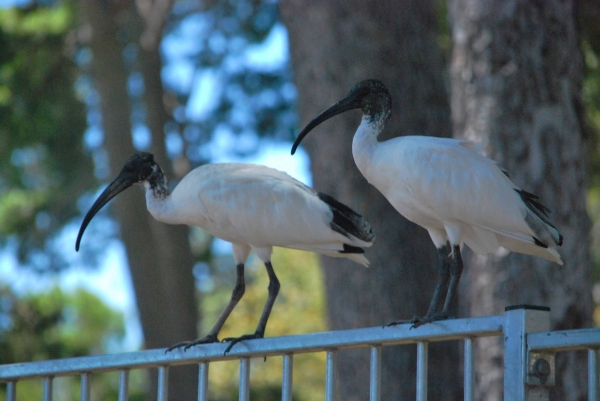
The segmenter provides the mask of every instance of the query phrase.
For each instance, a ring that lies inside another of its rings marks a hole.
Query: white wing
[[[278,246],[311,250],[334,256],[351,257],[347,254],[339,254],[344,248],[344,243],[358,247],[370,246],[372,241],[363,241],[351,236],[347,237],[331,228],[333,213],[330,207],[320,199],[316,192],[283,172],[259,165],[226,163],[205,165],[194,170],[185,177],[173,192],[172,197],[175,202],[179,202],[179,209],[194,211],[180,218],[188,224],[199,225],[213,235],[234,243],[245,243],[257,248],[271,246]]]
[[[449,231],[450,227],[460,232],[461,240],[479,253],[494,252],[500,245],[519,252],[524,252],[522,248],[509,247],[513,242],[499,237],[535,244],[534,237],[552,247],[559,242],[558,230],[539,220],[539,227],[528,223],[525,218],[535,218],[516,190],[520,190],[492,160],[478,153],[478,146],[469,141],[428,137],[402,137],[384,142],[386,146],[379,146],[374,154],[376,169],[386,171],[373,179],[373,184],[380,189],[396,209],[407,218],[427,229]],[[555,260],[558,253],[533,245],[541,250],[545,257]]]

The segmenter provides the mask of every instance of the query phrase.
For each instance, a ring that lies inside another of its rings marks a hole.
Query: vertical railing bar
[[[199,365],[198,388],[198,401],[208,401],[208,374],[209,366],[208,362],[200,362]]]
[[[16,401],[16,382],[12,381],[7,383],[7,387],[6,398],[7,401]]]
[[[427,386],[428,364],[428,342],[417,342],[417,393],[416,401],[427,401]]]
[[[84,372],[86,373],[81,374],[80,383],[81,390],[80,391],[80,400],[83,401],[89,401],[90,399],[90,390],[91,374],[88,372]]]
[[[250,401],[250,358],[240,358],[239,385],[239,401]]]
[[[157,397],[157,401],[168,401],[168,366],[160,366],[158,369],[158,382]]]
[[[474,382],[473,359],[473,338],[465,338],[464,343],[464,401],[473,401],[474,388],[473,384]]]
[[[598,359],[598,349],[588,349],[588,401],[600,401],[599,392],[599,382]]]
[[[293,355],[287,354],[283,356],[283,361],[282,384],[282,401],[292,401],[293,375]]]
[[[335,375],[337,350],[328,350],[326,354],[326,388],[325,401],[335,401]]]
[[[381,346],[371,346],[370,367],[370,401],[380,401],[381,377]]]
[[[118,396],[118,401],[127,401],[129,393],[128,394],[129,388],[129,370],[121,370],[120,373],[119,385]]]
[[[45,377],[43,380],[43,401],[52,401],[52,383],[53,377],[49,376],[51,377]]]

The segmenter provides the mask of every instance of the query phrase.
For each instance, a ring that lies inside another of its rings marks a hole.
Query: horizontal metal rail
[[[443,341],[499,335],[503,332],[504,316],[495,316],[440,321],[424,325],[415,330],[410,330],[411,324],[405,324],[392,327],[378,327],[269,338],[244,341],[237,344],[230,353],[224,355],[227,344],[209,344],[191,348],[186,351],[178,350],[166,354],[165,349],[159,349],[127,353],[70,358],[29,363],[19,363],[0,366],[0,381],[8,382],[17,379],[41,378],[133,369],[159,367],[227,360],[238,360],[243,358],[294,354],[327,351],[373,345],[378,346]]]
[[[527,339],[528,350],[531,352],[550,351],[561,351],[584,350],[589,348],[600,347],[600,329],[596,328],[594,329],[566,330],[562,331],[544,332],[532,333],[528,334]]]

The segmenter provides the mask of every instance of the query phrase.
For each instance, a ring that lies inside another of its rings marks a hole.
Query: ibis
[[[267,321],[280,288],[280,284],[271,263],[272,247],[281,247],[312,251],[334,257],[343,257],[368,267],[368,261],[364,255],[364,248],[372,245],[374,237],[371,227],[359,214],[330,196],[317,192],[283,172],[262,165],[230,163],[204,165],[189,172],[170,193],[165,175],[150,153],[141,152],[133,155],[125,164],[120,173],[99,196],[84,218],[76,240],[76,250],[79,250],[81,238],[90,221],[101,208],[115,196],[135,184],[144,185],[147,209],[156,220],[169,224],[185,224],[201,227],[212,235],[232,243],[237,273],[236,283],[230,300],[207,335],[196,340],[181,342],[170,347],[168,351],[181,347],[185,350],[199,344],[219,342],[217,336],[226,320],[245,292],[244,265],[252,249],[264,264],[269,278],[268,297],[255,332],[238,337],[222,339],[230,343],[225,354],[239,341],[264,337]]]
[[[403,136],[380,142],[377,137],[383,130],[391,115],[392,101],[389,91],[380,80],[371,79],[360,82],[342,99],[317,116],[301,131],[292,147],[292,155],[304,137],[319,124],[343,112],[359,108],[364,114],[353,139],[352,150],[355,163],[368,182],[378,189],[401,215],[427,230],[438,252],[440,262],[438,280],[427,314],[422,317],[415,316],[412,320],[392,322],[391,325],[410,322],[415,327],[434,321],[448,318],[451,302],[463,269],[461,250],[465,244],[478,254],[494,253],[501,247],[510,251],[538,256],[562,265],[561,257],[555,248],[561,245],[563,238],[548,216],[549,211],[535,195],[521,189],[510,180],[509,175],[492,160],[481,154],[482,146],[467,140],[421,136]],[[446,295],[441,313],[437,314],[443,291]]]

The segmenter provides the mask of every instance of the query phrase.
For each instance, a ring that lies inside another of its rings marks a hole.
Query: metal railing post
[[[550,375],[551,368],[550,363],[545,359],[539,359],[530,365],[527,348],[527,333],[533,332],[548,331],[550,324],[549,308],[540,306],[518,305],[505,307],[504,342],[504,401],[540,401],[549,400],[549,388],[544,385],[530,385],[531,369],[535,368],[536,372],[547,371]],[[544,380],[544,384],[550,384]]]
[[[293,354],[287,354],[283,356],[283,362],[282,385],[282,401],[292,401],[292,397],[293,391],[292,392],[293,380]]]
[[[464,401],[474,401],[474,380],[473,357],[473,338],[466,338],[464,341]]]
[[[83,401],[89,401],[90,399],[91,387],[91,373],[87,372],[81,374],[80,385],[80,400]]]
[[[45,377],[43,380],[43,398],[42,396],[43,401],[52,401],[53,378],[54,377]]]
[[[427,395],[428,389],[427,385],[428,371],[428,342],[417,342],[417,372],[416,399],[418,401],[427,401]]]
[[[199,363],[198,386],[198,401],[208,401],[208,376],[209,366],[208,362],[204,361]]]
[[[335,401],[335,377],[337,350],[328,350],[326,353],[326,386],[325,401]]]
[[[118,395],[118,401],[127,401],[128,399],[129,387],[129,370],[120,370],[119,386]]]
[[[158,378],[157,401],[168,401],[168,372],[169,366],[159,366],[158,371]]]
[[[381,397],[381,346],[377,345],[371,347],[370,365],[370,401],[380,401]]]
[[[250,358],[246,357],[239,360],[240,364],[239,373],[239,401],[250,401]]]
[[[588,401],[600,401],[599,386],[598,358],[598,349],[590,348],[588,351]]]
[[[6,398],[7,401],[16,401],[16,382],[12,381],[7,383]]]

